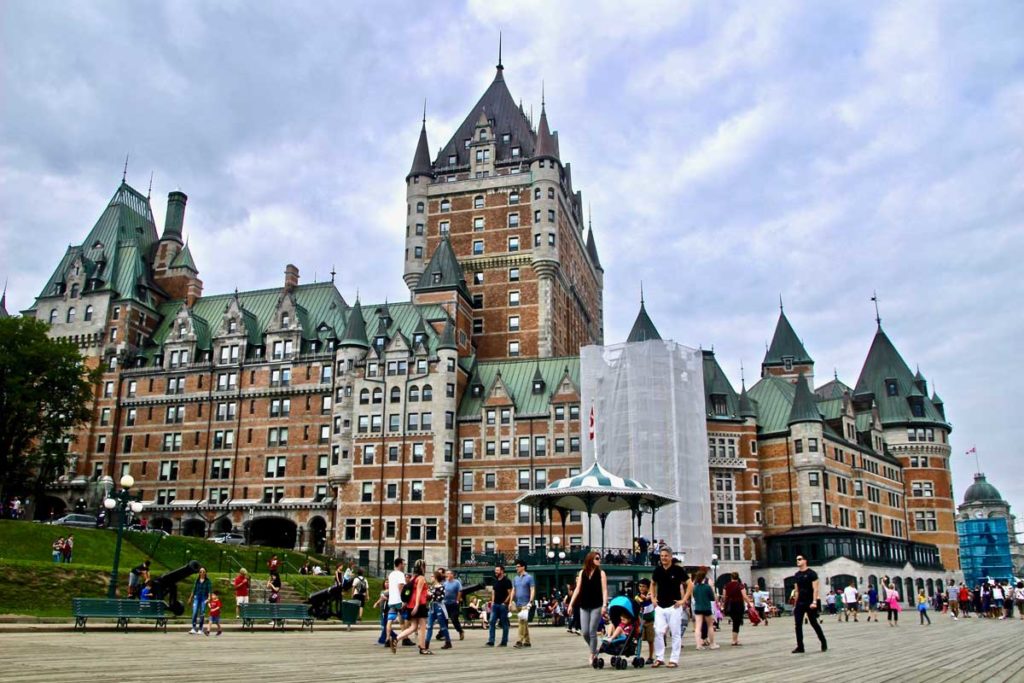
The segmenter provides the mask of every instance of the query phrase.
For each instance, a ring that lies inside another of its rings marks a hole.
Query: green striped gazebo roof
[[[516,502],[542,508],[574,510],[599,514],[615,511],[634,509],[643,502],[656,509],[679,500],[673,496],[657,492],[645,483],[613,474],[596,462],[587,470],[577,475],[554,481],[545,488],[527,493],[519,497]]]

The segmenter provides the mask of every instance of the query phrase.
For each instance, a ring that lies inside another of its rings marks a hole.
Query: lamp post
[[[719,562],[719,558],[718,555],[713,553],[711,557],[711,563],[713,571],[715,588],[717,591],[717,570]]]
[[[552,543],[552,547],[548,550],[547,555],[549,559],[554,561],[555,567],[555,589],[560,591],[560,576],[559,571],[561,562],[565,561],[566,553],[560,547],[561,539],[558,535],[551,538]]]
[[[139,514],[143,508],[141,501],[133,499],[130,490],[134,485],[134,478],[130,475],[125,475],[119,480],[123,490],[110,493],[103,501],[104,508],[110,512],[117,509],[119,518],[118,522],[116,543],[112,569],[108,589],[108,599],[115,599],[118,580],[118,572],[123,536],[127,514],[129,510],[134,514]]]

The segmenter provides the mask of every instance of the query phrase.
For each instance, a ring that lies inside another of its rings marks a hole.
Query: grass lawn
[[[110,568],[112,563],[116,534],[108,530],[82,529],[22,521],[2,520],[0,524],[0,560],[33,561],[52,564],[52,544],[56,539],[72,534],[74,538],[73,563]],[[130,569],[146,558],[143,552],[129,543],[122,543],[121,565]]]

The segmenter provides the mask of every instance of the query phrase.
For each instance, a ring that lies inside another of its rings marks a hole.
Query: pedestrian
[[[267,562],[268,573],[278,573],[280,568],[281,562],[275,553]]]
[[[506,647],[510,625],[508,616],[510,604],[512,600],[513,584],[506,575],[504,565],[499,565],[494,568],[495,580],[492,589],[491,611],[488,618],[489,626],[489,638],[485,645],[492,648],[495,644],[496,629],[499,624],[502,629],[502,638],[499,646]]]
[[[268,602],[272,604],[277,604],[280,600],[281,581],[279,573],[272,572],[269,577],[265,587],[268,592]]]
[[[949,613],[953,620],[958,620],[959,612],[959,590],[955,583],[951,580],[948,584],[946,590]]]
[[[916,599],[920,625],[931,624],[930,618],[928,614],[928,599],[925,593],[924,589],[920,589]]]
[[[70,533],[65,539],[61,549],[62,555],[62,563],[72,563],[73,556],[74,538]]]
[[[750,601],[746,589],[740,580],[738,572],[732,572],[730,581],[724,586],[723,601],[723,611],[729,616],[732,627],[732,646],[740,646],[739,634],[743,619]]]
[[[139,598],[141,602],[149,601],[153,599],[153,581],[150,579],[146,581],[141,590]]]
[[[819,581],[818,576],[814,570],[809,568],[806,558],[802,555],[798,555],[796,559],[798,571],[794,575],[794,588],[796,592],[794,608],[794,620],[796,640],[796,648],[791,652],[800,653],[805,652],[803,638],[803,619],[807,617],[820,642],[822,651],[827,651],[827,641],[818,620],[821,603],[819,591]]]
[[[1018,581],[1015,588],[1015,602],[1020,620],[1024,620],[1024,581]]]
[[[401,594],[404,606],[409,612],[408,625],[396,636],[392,635],[391,648],[393,653],[397,652],[397,644],[399,640],[403,640],[414,634],[418,636],[418,646],[420,655],[430,655],[434,654],[426,647],[426,626],[427,620],[429,591],[425,576],[425,561],[419,558],[414,564],[412,579],[408,584],[404,585]]]
[[[655,641],[654,618],[654,605],[650,591],[651,587],[651,579],[644,578],[639,581],[637,594],[634,599],[637,604],[637,611],[642,621],[641,640],[648,644],[648,656],[645,663],[651,665],[654,661],[654,645]]]
[[[666,631],[671,635],[672,649],[667,667],[677,668],[685,627],[686,611],[689,607],[693,586],[687,571],[673,559],[671,548],[664,544],[659,551],[659,563],[652,573],[652,599],[655,605],[655,621],[654,668],[666,665],[664,657]]]
[[[450,625],[459,635],[460,640],[464,640],[464,630],[460,621],[460,607],[462,599],[462,592],[463,586],[460,580],[456,577],[455,572],[451,569],[447,569],[444,585],[444,606]]]
[[[189,598],[189,602],[192,606],[192,628],[189,634],[196,635],[202,632],[204,624],[206,611],[206,603],[212,592],[211,582],[207,575],[206,567],[200,567],[198,576],[193,585],[192,591]]]
[[[858,620],[858,605],[860,597],[856,585],[856,581],[851,581],[849,585],[843,590],[843,597],[845,620],[847,623],[851,614],[852,614],[856,623]]]
[[[891,627],[898,626],[898,622],[899,614],[902,609],[900,601],[900,593],[892,582],[886,587],[886,595],[888,610],[887,621]]]
[[[240,568],[239,572],[232,582],[235,591],[236,613],[236,619],[240,617],[240,606],[249,603],[249,597],[251,581],[246,568]]]
[[[429,589],[428,615],[425,640],[425,647],[429,650],[432,637],[434,624],[437,623],[439,628],[438,637],[445,642],[441,649],[452,649],[447,613],[444,607],[444,590],[445,572],[443,568],[438,568],[433,574],[433,583]]]
[[[389,596],[388,582],[386,579],[382,584],[382,589],[377,601],[373,604],[379,611],[379,615],[380,633],[377,641],[379,645],[390,646],[390,630],[392,613],[388,606]]]
[[[713,615],[712,605],[715,600],[714,590],[707,582],[707,574],[705,568],[701,568],[694,574],[692,591],[695,626],[695,642],[697,650],[710,649],[719,649],[719,645],[715,641],[715,630],[712,623]],[[704,644],[702,633],[705,624],[707,624],[707,645]]]
[[[992,616],[1001,620],[1005,619],[1004,608],[1004,591],[1000,582],[996,582],[992,587],[991,591],[992,597]]]
[[[149,571],[151,560],[147,559],[144,562],[130,570],[129,575],[128,598],[134,598],[138,597],[138,592],[140,588],[149,578]]]
[[[52,551],[52,560],[55,564],[61,562],[62,555],[65,539],[62,537],[53,542],[51,547]]]
[[[826,608],[829,615],[837,615],[836,602],[836,595],[831,586],[825,598]]]
[[[216,592],[211,592],[208,604],[210,619],[210,625],[204,631],[204,635],[209,636],[212,626],[216,624],[217,630],[216,636],[222,635],[221,616],[222,602]]]
[[[874,584],[869,584],[869,588],[867,594],[867,621],[869,622],[873,620],[878,624],[878,618],[877,614],[879,599],[879,594],[877,586]]]
[[[764,588],[759,587],[753,594],[754,606],[763,623],[767,626],[770,615],[770,610],[768,607],[770,596],[769,592]]]
[[[958,604],[961,611],[965,618],[970,618],[971,604],[971,595],[963,581],[959,584],[958,597]]]
[[[608,593],[606,573],[600,568],[601,558],[599,551],[590,551],[585,558],[583,566],[577,576],[574,590],[569,600],[568,610],[579,612],[582,633],[590,651],[589,662],[592,666],[597,654],[598,644],[597,631],[602,617],[607,618]]]
[[[518,625],[518,638],[513,648],[519,649],[531,647],[529,628],[530,613],[535,597],[535,582],[533,576],[528,573],[525,561],[517,559],[516,566],[516,575],[513,580],[515,609],[517,613]]]
[[[364,574],[363,568],[357,568],[355,577],[352,584],[352,600],[359,602],[359,607],[358,620],[361,621],[366,601],[368,596],[369,586]]]

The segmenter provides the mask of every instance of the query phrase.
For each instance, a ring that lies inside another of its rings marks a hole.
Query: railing
[[[506,553],[502,552],[486,553],[476,553],[459,561],[460,567],[483,567],[501,565],[511,567],[518,560],[525,561],[528,566],[563,564],[581,564],[592,549],[588,547],[557,548],[553,547],[547,548],[543,546],[527,553]],[[620,548],[605,548],[602,557],[602,563],[606,566],[651,566],[656,559],[649,548],[647,554],[634,553],[632,549]],[[549,557],[547,552],[554,552],[557,556]],[[564,557],[558,557],[558,553],[564,553]]]
[[[310,593],[309,589],[308,580],[305,575],[300,572],[296,567],[286,560],[282,560],[281,565],[284,570],[280,573],[285,575],[292,574],[300,577],[299,581],[302,587],[300,591],[304,598],[308,598]],[[294,579],[291,579],[291,580],[295,586]]]

